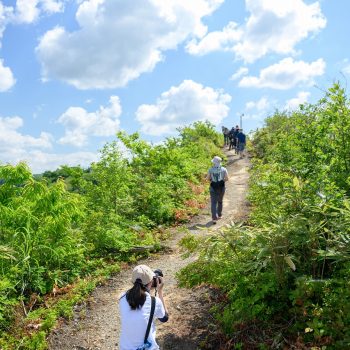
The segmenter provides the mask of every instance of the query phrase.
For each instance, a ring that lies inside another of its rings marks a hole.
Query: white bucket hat
[[[222,160],[223,159],[218,156],[216,156],[212,159],[212,163],[216,166],[220,165]]]

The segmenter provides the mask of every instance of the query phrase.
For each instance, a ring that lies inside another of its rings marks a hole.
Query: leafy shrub
[[[181,128],[178,137],[167,139],[163,144],[153,145],[141,140],[138,134],[127,135],[118,133],[119,140],[106,144],[101,151],[101,159],[85,170],[79,167],[62,166],[55,171],[33,176],[24,162],[16,166],[0,165],[0,331],[0,348],[45,349],[45,335],[54,325],[58,316],[70,317],[71,307],[78,298],[69,302],[59,302],[49,310],[40,306],[49,294],[58,290],[67,292],[67,299],[74,285],[79,284],[80,279],[101,273],[101,269],[120,260],[128,261],[136,258],[130,249],[138,245],[153,245],[158,248],[159,232],[162,225],[171,224],[180,219],[178,214],[183,213],[181,219],[190,215],[205,197],[205,191],[201,183],[212,156],[219,153],[222,137],[211,124],[204,122]],[[11,327],[12,318],[21,318],[15,311],[22,310],[27,321],[39,316],[40,330],[34,331],[28,336],[17,329],[7,332]],[[90,291],[96,284],[92,283],[85,289]],[[123,142],[123,153],[119,148]]]
[[[248,347],[258,347],[258,341],[248,345],[248,339],[239,338],[243,324],[259,324],[260,339],[270,348],[295,345],[299,348],[321,347],[325,349],[342,349],[350,347],[350,330],[349,308],[350,292],[348,279],[350,263],[350,229],[349,222],[350,210],[349,193],[350,138],[346,136],[350,134],[350,103],[339,83],[334,85],[316,105],[303,105],[292,113],[278,112],[266,119],[264,128],[256,132],[252,140],[251,151],[254,156],[250,180],[249,200],[253,208],[248,222],[245,226],[234,225],[222,233],[203,242],[194,243],[191,238],[183,243],[192,251],[196,245],[199,252],[199,260],[185,268],[179,276],[181,283],[191,285],[205,282],[216,285],[225,293],[226,299],[221,307],[216,308],[216,315],[229,337],[238,344],[244,344]]]

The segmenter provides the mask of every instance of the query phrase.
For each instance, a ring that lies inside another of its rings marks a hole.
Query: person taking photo
[[[158,275],[153,270],[146,265],[137,265],[132,272],[132,280],[133,286],[119,298],[119,307],[121,323],[121,330],[119,344],[119,350],[140,350],[144,349],[155,350],[160,349],[155,338],[156,334],[155,319],[157,319],[161,322],[168,322],[168,315],[163,296],[163,288],[164,284],[162,276]],[[151,297],[151,289],[155,289],[159,296]]]

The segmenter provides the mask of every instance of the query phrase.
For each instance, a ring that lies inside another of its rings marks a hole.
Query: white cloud
[[[158,62],[163,59],[163,52],[170,49],[174,49],[181,43],[188,39],[205,35],[207,28],[202,22],[203,17],[211,14],[225,0],[135,0],[131,1],[119,0],[86,0],[80,4],[76,16],[79,29],[70,33],[61,27],[57,27],[47,32],[41,39],[36,49],[38,57],[42,64],[42,75],[44,80],[55,78],[69,83],[80,89],[99,88],[112,88],[124,86],[131,80],[135,79],[143,73],[152,71]]]
[[[38,0],[17,0],[16,5],[15,17],[14,20],[19,23],[31,23],[37,19],[39,15],[40,12],[38,8],[37,9]]]
[[[105,107],[101,106],[96,112],[89,112],[80,107],[70,107],[59,117],[57,122],[65,126],[65,135],[58,142],[62,144],[68,144],[80,147],[86,144],[89,136],[111,136],[115,134],[119,127],[120,122],[119,118],[122,111],[119,98],[118,96],[111,96],[109,102],[109,106]]]
[[[4,60],[0,59],[0,92],[3,92],[8,90],[12,88],[14,85],[16,81],[13,76],[11,69],[3,65],[3,61]]]
[[[11,15],[13,9],[11,7],[7,7],[2,4],[2,2],[0,2],[0,40],[2,39],[3,33],[8,23],[9,18]],[[0,42],[0,48],[1,46],[1,40]]]
[[[195,55],[203,55],[207,54],[211,52],[220,51],[232,51],[233,44],[237,42],[241,38],[243,34],[242,30],[238,29],[238,24],[234,22],[230,22],[222,31],[216,31],[208,33],[205,37],[200,40],[193,39],[187,44],[186,48],[189,53]]]
[[[3,33],[9,23],[16,24],[20,24],[25,23],[29,24],[34,22],[39,19],[42,14],[50,14],[59,12],[63,12],[64,8],[64,2],[67,0],[17,0],[15,6],[4,6],[0,0],[0,39],[2,39]],[[1,48],[1,41],[0,46]]]
[[[270,101],[272,100],[266,97],[263,97],[256,101],[250,101],[246,103],[245,108],[244,115],[243,119],[248,120],[262,121],[266,118],[273,107],[276,103],[276,101]]]
[[[302,104],[306,103],[310,95],[310,92],[302,91],[298,93],[296,97],[286,101],[285,109],[289,110],[293,110],[298,108],[300,104]]]
[[[249,64],[269,53],[274,53],[286,55],[295,53],[294,47],[302,40],[324,28],[327,22],[320,8],[319,2],[308,4],[301,0],[246,0],[246,9],[250,14],[245,23],[240,26],[232,22],[221,31],[217,31],[209,33],[200,40],[193,40],[187,47],[189,53],[199,55],[214,51],[233,51],[238,58],[243,60]]]
[[[8,90],[15,84],[15,80],[13,76],[13,74],[10,68],[9,67],[5,67],[4,64],[3,59],[0,58],[0,92],[3,92]],[[9,21],[9,17],[10,17],[12,13],[12,9],[13,8],[4,6],[0,0],[0,49],[1,47],[1,40],[3,36],[3,34]]]
[[[259,76],[260,77],[250,76],[243,77],[239,83],[240,88],[241,87],[270,88],[284,90],[294,87],[301,84],[308,85],[312,85],[315,77],[320,76],[324,74],[326,64],[322,58],[310,63],[302,61],[295,61],[291,58],[285,58],[279,62],[261,70]]]
[[[28,135],[21,134],[18,130],[23,126],[23,119],[17,116],[13,117],[0,117],[0,146],[1,160],[0,164],[16,164],[24,160],[30,167],[33,173],[40,173],[46,170],[53,170],[64,164],[72,166],[79,164],[85,167],[89,166],[94,161],[98,161],[98,154],[91,152],[77,152],[66,154],[47,153],[43,150],[47,149],[51,149],[53,137],[49,133],[41,132],[38,138]]]
[[[257,101],[250,101],[246,103],[246,107],[245,107],[247,110],[256,109],[256,110],[261,111],[268,109],[270,105],[268,99],[265,97],[263,97]]]
[[[92,162],[98,161],[100,155],[96,152],[76,152],[63,154],[55,153],[49,153],[39,150],[20,148],[13,148],[6,153],[6,155],[2,156],[2,161],[0,164],[10,164],[15,165],[22,161],[26,162],[29,166],[34,174],[38,174],[48,170],[54,170],[62,165],[75,166],[79,165],[86,168],[90,166]]]
[[[0,49],[1,47],[1,41],[5,30],[8,24],[13,23],[11,24],[31,23],[37,20],[42,13],[46,13],[49,14],[63,11],[63,5],[65,0],[16,0],[16,7],[8,6],[4,6],[0,0]],[[9,90],[15,83],[12,71],[9,67],[5,67],[1,58],[0,59],[0,92]]]
[[[36,21],[42,13],[52,14],[53,13],[62,12],[64,8],[64,0],[17,0],[15,8],[13,12],[12,22],[17,23],[32,23]]]
[[[23,126],[23,119],[17,116],[13,117],[0,117],[0,154],[6,154],[11,148],[51,148],[52,144],[51,145],[52,136],[48,133],[42,131],[38,138],[28,135],[24,135],[17,131]]]
[[[26,162],[34,173],[40,173],[46,170],[53,170],[64,164],[72,166],[79,164],[85,167],[89,166],[92,162],[98,160],[98,154],[93,152],[76,152],[67,154],[47,153],[52,147],[53,138],[51,134],[45,132],[41,132],[38,138],[20,133],[19,129],[23,126],[23,119],[17,116],[13,117],[0,117],[0,148],[1,160],[0,164],[16,164],[22,161]]]
[[[230,79],[233,80],[237,80],[243,76],[248,74],[249,71],[248,68],[244,67],[240,67],[231,77]]]
[[[64,8],[64,1],[46,0],[42,0],[41,3],[41,4],[43,11],[49,14],[54,13],[63,12]]]
[[[342,72],[348,75],[350,75],[350,64],[349,59],[344,59],[341,63],[342,68],[341,69]]]
[[[162,93],[156,104],[150,105],[145,104],[140,106],[137,110],[136,115],[137,120],[141,123],[143,132],[150,135],[157,135],[172,134],[176,133],[176,128],[198,121],[208,120],[214,124],[220,124],[223,119],[228,115],[231,96],[220,90],[214,90],[213,88],[204,86],[191,80],[185,80],[178,86],[173,86],[167,91]]]
[[[33,173],[41,173],[47,170],[54,170],[62,165],[75,166],[79,165],[85,168],[89,167],[91,163],[99,160],[99,154],[96,152],[87,152],[85,151],[68,153],[64,154],[52,153],[48,153],[40,151],[32,151],[22,155],[19,159],[25,160],[30,166]]]

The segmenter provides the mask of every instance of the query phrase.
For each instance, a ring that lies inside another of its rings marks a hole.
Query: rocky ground
[[[146,264],[154,268],[161,268],[164,274],[165,283],[164,290],[165,300],[168,306],[170,318],[169,322],[157,325],[157,340],[162,350],[191,350],[203,348],[208,349],[219,349],[220,345],[216,343],[215,327],[209,312],[211,305],[211,289],[201,287],[191,290],[177,287],[175,274],[194,258],[183,259],[178,243],[184,234],[185,229],[175,228],[172,237],[166,244],[170,248],[164,252],[139,262]],[[49,338],[49,350],[118,350],[118,338],[120,324],[118,310],[118,296],[124,291],[131,287],[130,277],[133,266],[127,266],[119,274],[114,276],[104,285],[95,290],[86,304],[76,306],[75,314],[73,320],[69,322],[62,322],[60,326],[52,332]],[[205,209],[189,223],[185,226],[193,235],[213,234],[232,221],[240,221],[246,217],[248,210],[248,205],[245,198],[247,189],[249,160],[246,158],[240,159],[229,150],[227,167],[230,178],[227,184],[224,202],[223,218],[216,225],[212,225],[209,207]]]

